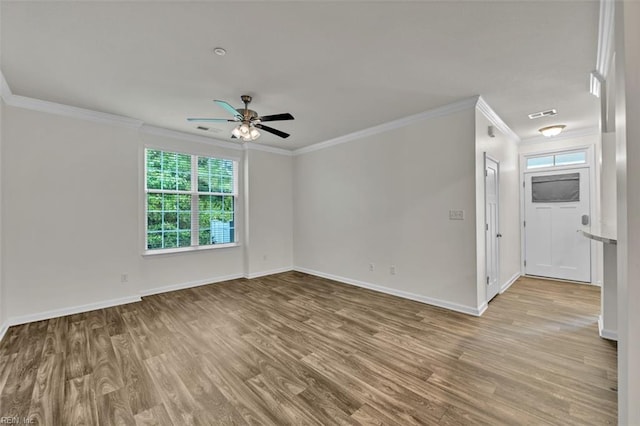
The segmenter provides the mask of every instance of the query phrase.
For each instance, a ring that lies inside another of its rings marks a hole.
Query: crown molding
[[[292,156],[294,155],[292,150],[285,149],[283,148],[279,148],[252,142],[247,142],[240,146],[245,150],[251,151],[251,150],[271,153],[288,156]]]
[[[510,139],[517,143],[521,141],[520,137],[500,118],[497,114],[486,102],[480,95],[477,101],[477,108],[493,125]]]
[[[206,144],[237,151],[243,150],[242,146],[213,138],[183,132],[145,124],[143,124],[139,130],[141,133],[181,140]]]
[[[13,94],[1,70],[0,71],[0,95],[7,105],[14,107],[26,109],[101,123],[136,129],[144,133],[176,139],[192,141],[212,145],[231,150],[257,150],[291,156],[293,151],[284,149],[251,143],[240,145],[214,138],[201,136],[174,130],[149,125],[140,120],[124,116],[116,115],[92,110]]]
[[[474,96],[417,114],[409,116],[358,131],[322,142],[294,150],[292,155],[299,155],[308,153],[349,142],[369,136],[400,128],[419,121],[431,119],[452,114],[453,113],[467,109],[472,108],[476,105],[479,96]]]
[[[17,95],[13,95],[4,101],[10,106],[64,116],[105,124],[109,124],[123,127],[136,129],[142,126],[143,121],[127,117],[61,104]]]
[[[598,42],[596,64],[596,72],[606,80],[610,67],[611,60],[614,52],[614,30],[615,8],[615,0],[600,0],[600,10],[598,36]]]
[[[564,132],[559,135],[552,137],[546,137],[542,135],[537,136],[521,140],[521,144],[526,145],[546,142],[562,140],[591,136],[600,134],[600,129],[597,127],[588,127]]]

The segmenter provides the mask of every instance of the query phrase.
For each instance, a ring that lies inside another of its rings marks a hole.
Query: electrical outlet
[[[127,283],[128,281],[128,275],[127,273],[123,273],[122,275],[121,273],[121,283]]]
[[[449,213],[449,220],[464,220],[464,210],[450,210]]]
[[[389,269],[391,275],[395,275],[396,273],[396,267],[395,265],[391,265]]]
[[[369,266],[369,271],[372,272],[375,270],[375,266],[374,263],[370,263]]]

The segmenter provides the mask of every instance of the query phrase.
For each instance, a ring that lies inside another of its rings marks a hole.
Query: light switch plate
[[[464,210],[450,210],[449,213],[449,220],[464,220]]]

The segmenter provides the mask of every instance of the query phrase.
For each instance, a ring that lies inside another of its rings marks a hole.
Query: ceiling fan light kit
[[[291,114],[285,113],[263,116],[259,116],[256,111],[251,110],[247,107],[253,98],[248,95],[242,95],[241,99],[244,104],[244,108],[236,109],[227,102],[218,100],[214,100],[214,102],[233,115],[234,119],[204,118],[186,118],[191,122],[240,122],[231,132],[231,138],[240,140],[244,142],[257,140],[261,135],[258,129],[268,132],[283,138],[289,137],[289,134],[262,124],[262,122],[269,121],[293,120],[294,118]]]

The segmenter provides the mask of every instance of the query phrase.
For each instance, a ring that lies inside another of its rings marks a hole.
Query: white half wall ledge
[[[487,302],[478,307],[467,306],[424,296],[391,288],[365,282],[335,275],[313,270],[298,266],[294,266],[294,271],[300,272],[324,278],[338,282],[363,288],[378,292],[383,293],[418,302],[474,316],[481,316],[487,308]]]
[[[502,294],[508,290],[522,275],[522,273],[518,272],[517,272],[505,283],[501,286],[499,293],[500,294]]]
[[[123,298],[111,299],[99,302],[52,310],[28,315],[9,318],[6,323],[10,326],[24,324],[32,322],[45,320],[59,317],[91,311],[99,309],[139,302],[142,300],[139,296],[129,296]]]

